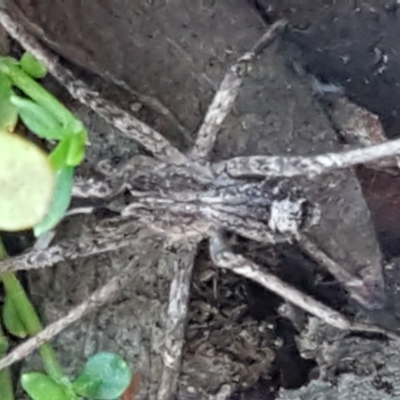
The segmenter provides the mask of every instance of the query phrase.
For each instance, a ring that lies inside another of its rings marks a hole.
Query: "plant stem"
[[[24,326],[29,335],[34,335],[42,330],[42,326],[33,306],[27,296],[22,286],[14,274],[15,273],[8,272],[3,275],[2,278],[3,283],[6,293],[10,298],[13,303]],[[56,380],[61,379],[64,375],[63,371],[56,358],[53,348],[48,343],[44,343],[39,348],[39,353],[42,359],[46,373]],[[0,259],[5,257],[6,253],[2,243],[0,240]]]

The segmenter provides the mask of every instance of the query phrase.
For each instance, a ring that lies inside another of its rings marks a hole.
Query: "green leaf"
[[[12,94],[12,91],[11,82],[9,78],[6,73],[2,72],[0,72],[0,101],[6,100],[9,101]]]
[[[14,131],[16,125],[18,120],[18,113],[17,109],[10,101],[6,100],[2,100],[1,102],[0,100],[0,130],[3,131],[10,132],[10,133]]]
[[[74,115],[68,110],[52,95],[41,85],[38,83],[22,70],[19,66],[15,64],[15,60],[2,57],[0,64],[0,71],[6,72],[14,87],[15,86],[19,89],[28,97],[36,103],[49,111],[58,122],[64,127],[76,119]]]
[[[71,198],[74,172],[74,167],[63,166],[56,171],[56,183],[52,202],[48,212],[42,221],[34,227],[34,235],[37,237],[54,228],[61,220],[64,216],[69,206]]]
[[[20,61],[20,67],[28,74],[32,77],[36,79],[38,79],[43,78],[46,74],[47,72],[45,67],[41,64],[30,54],[26,52],[25,52],[21,58]]]
[[[77,119],[74,119],[68,123],[65,127],[65,131],[68,132],[68,139],[69,141],[68,150],[66,158],[66,164],[70,166],[76,166],[81,163],[85,156],[85,149],[88,138],[87,136],[87,132],[82,122]]]
[[[5,73],[0,72],[0,130],[11,132],[13,132],[16,125],[18,119],[18,115],[17,110],[15,106],[11,104],[10,100],[12,93],[11,86],[11,82]]]
[[[49,140],[55,139],[60,140],[65,133],[61,125],[60,124],[47,109],[36,103],[28,99],[14,95],[11,98],[11,102],[17,109],[20,117],[25,126],[41,138]]]
[[[0,186],[1,190],[0,203],[0,230],[9,231],[16,231],[30,228],[40,222],[46,215],[52,200],[55,181],[55,177],[53,169],[46,154],[34,144],[14,134],[4,132],[0,132]]]
[[[64,137],[57,145],[50,154],[49,156],[49,160],[54,170],[58,170],[68,164],[66,162],[69,149],[69,137]]]
[[[86,130],[83,127],[81,131],[73,135],[71,135],[70,139],[68,152],[66,160],[67,165],[76,166],[80,164],[83,160],[85,156],[85,150],[87,138]]]
[[[87,138],[85,129],[77,134],[73,134],[65,135],[63,139],[59,143],[50,155],[50,161],[52,164],[54,169],[58,169],[66,165],[73,167],[79,165],[85,157],[85,146]]]
[[[72,397],[70,393],[67,394],[67,392],[62,384],[54,381],[53,379],[46,375],[41,373],[36,372],[32,372],[23,374],[21,378],[21,384],[23,388],[33,400],[76,400],[76,396]]]
[[[90,358],[85,365],[83,370],[79,377],[73,383],[73,388],[77,394],[91,399],[102,400],[110,400],[115,399],[122,395],[131,382],[131,374],[128,364],[121,358],[113,353],[103,352],[95,355]]]
[[[3,308],[3,322],[5,327],[9,333],[19,338],[25,338],[28,334],[22,321],[21,320],[16,308],[10,296],[6,294],[5,300]]]
[[[6,336],[4,334],[0,326],[0,356],[1,356],[6,353],[7,350],[9,346],[8,340]],[[1,400],[1,396],[0,398]]]

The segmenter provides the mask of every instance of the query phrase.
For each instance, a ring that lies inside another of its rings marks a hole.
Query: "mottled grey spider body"
[[[318,222],[319,210],[306,199],[300,189],[288,179],[275,178],[235,179],[224,173],[218,175],[210,169],[206,176],[197,177],[196,172],[191,165],[186,167],[166,164],[149,157],[138,156],[122,167],[114,169],[107,164],[102,164],[99,169],[108,175],[106,180],[101,183],[78,181],[75,187],[75,195],[82,197],[111,197],[126,190],[130,193],[129,204],[118,210],[122,217],[133,217],[154,230],[159,231],[176,240],[189,236],[210,236],[219,229],[224,229],[250,239],[271,244],[297,239],[300,231],[305,231],[312,225]]]

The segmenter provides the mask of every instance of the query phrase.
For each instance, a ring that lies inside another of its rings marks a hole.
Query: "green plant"
[[[84,159],[87,133],[82,123],[53,96],[42,87],[35,79],[42,78],[46,73],[45,68],[26,52],[19,61],[9,57],[0,57],[0,185],[2,189],[0,200],[0,230],[14,231],[33,228],[35,235],[39,236],[55,227],[64,216],[70,202],[73,182],[74,169]],[[45,373],[35,372],[24,373],[21,378],[21,385],[33,400],[73,400],[81,396],[92,399],[113,399],[119,397],[129,385],[131,378],[131,373],[126,363],[117,355],[110,353],[100,353],[89,358],[80,375],[73,381],[66,377],[58,362],[51,346],[45,342],[38,350],[43,362]],[[4,286],[5,298],[2,313],[2,323],[9,333],[19,338],[37,334],[42,328],[40,321],[21,284],[13,273],[6,273],[0,277]],[[54,144],[53,150],[47,154],[25,138],[15,132],[18,121],[37,136]],[[14,400],[9,370],[2,370],[0,374],[0,400]],[[6,352],[8,344],[6,337],[0,328],[0,355]],[[0,240],[0,259],[7,257],[4,247]]]
[[[87,139],[87,133],[82,123],[53,96],[34,80],[42,76],[45,72],[42,66],[26,53],[19,61],[9,57],[0,57],[0,139],[1,147],[5,153],[13,144],[13,150],[22,153],[25,148],[29,148],[29,154],[34,153],[32,144],[21,138],[18,141],[13,133],[19,117],[23,124],[40,138],[52,141],[57,141],[57,145],[47,158],[48,164],[39,165],[39,150],[35,160],[28,160],[26,155],[28,150],[13,159],[23,163],[20,171],[29,171],[27,167],[39,166],[43,178],[40,188],[55,187],[54,194],[50,202],[43,194],[40,199],[42,207],[37,206],[40,210],[47,209],[44,217],[38,212],[36,217],[37,223],[33,224],[35,235],[38,236],[54,227],[63,217],[69,205],[73,180],[73,168],[80,164],[85,155],[85,146]],[[22,182],[21,196],[22,210],[29,208],[31,198],[26,193],[32,193],[32,183],[28,182]],[[6,207],[0,207],[0,229],[15,230],[26,228],[15,224],[15,229],[9,229],[2,219],[9,219]],[[13,182],[12,168],[2,168],[0,172],[0,179],[5,182]],[[1,205],[14,202],[14,192],[3,197]],[[49,167],[53,172],[52,177],[47,176]],[[15,89],[24,94],[18,95]]]

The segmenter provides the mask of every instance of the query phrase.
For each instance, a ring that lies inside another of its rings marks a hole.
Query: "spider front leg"
[[[162,167],[166,165],[158,161],[152,157],[140,155],[136,155],[127,161],[121,164],[116,166],[108,159],[100,161],[96,167],[97,171],[104,176],[103,180],[91,178],[88,179],[79,177],[75,177],[72,193],[73,197],[84,198],[90,198],[105,199],[114,197],[121,193],[124,189],[130,189],[130,183],[142,178],[149,180],[154,173],[157,167]]]
[[[118,194],[121,190],[122,184],[117,186],[111,182],[98,180],[91,178],[87,179],[79,177],[75,177],[72,192],[72,197],[83,198],[91,198],[104,199],[112,197]]]
[[[199,129],[195,143],[190,153],[192,159],[204,162],[207,158],[213,147],[218,133],[224,120],[231,110],[235,101],[244,78],[249,67],[254,60],[273,40],[283,29],[286,25],[286,21],[280,20],[273,24],[257,43],[253,46],[252,50],[248,52],[238,59],[237,63],[230,68],[223,79],[209,107],[200,129]]]
[[[379,144],[347,151],[310,156],[247,156],[233,158],[213,164],[212,168],[216,174],[226,173],[233,178],[238,178],[247,176],[262,177],[275,177],[288,178],[298,176],[302,176],[313,177],[331,172],[331,171],[353,167],[360,164],[372,162],[386,158],[395,156],[400,154],[400,139],[396,139]]]
[[[255,263],[244,257],[229,250],[220,232],[216,232],[210,238],[210,252],[211,258],[217,267],[230,270],[235,273],[253,281],[307,312],[321,319],[326,323],[341,330],[358,331],[365,331],[381,333],[392,337],[397,335],[380,327],[366,324],[353,323],[340,313],[330,308],[281,280],[277,277],[265,271]]]

